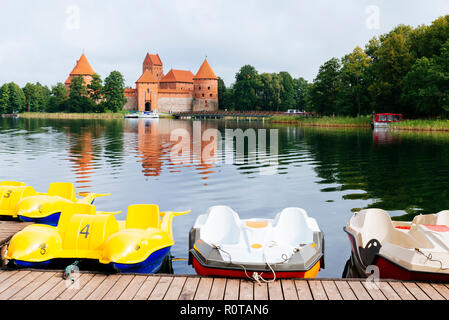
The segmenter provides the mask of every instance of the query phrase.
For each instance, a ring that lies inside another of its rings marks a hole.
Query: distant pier
[[[196,119],[200,120],[205,119],[213,119],[236,120],[262,120],[278,115],[285,115],[285,112],[269,112],[247,111],[200,111],[196,112],[182,112],[172,113],[173,116],[178,119]]]

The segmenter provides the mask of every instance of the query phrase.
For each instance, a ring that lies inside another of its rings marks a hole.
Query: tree
[[[65,110],[64,105],[67,100],[68,94],[67,90],[64,84],[59,82],[56,85],[52,87],[50,96],[47,105],[47,112],[57,112]]]
[[[24,111],[26,106],[26,102],[25,101],[26,99],[22,89],[16,84],[14,82],[10,82],[8,85],[9,91],[9,102],[7,106],[6,113],[19,113]]]
[[[121,73],[117,71],[112,71],[109,76],[105,78],[103,92],[103,97],[104,109],[112,111],[117,112],[122,110],[127,100],[124,94],[125,81]]]
[[[227,89],[225,84],[222,78],[218,77],[218,98],[219,108],[224,109],[222,108],[226,108],[225,100],[226,94]]]
[[[84,80],[82,76],[76,76],[71,79],[69,90],[69,97],[67,101],[67,107],[66,111],[70,112],[81,113],[91,112],[93,108],[93,104],[92,100],[88,98],[87,93],[87,89],[84,83]]]
[[[282,111],[286,111],[289,109],[293,109],[295,105],[295,95],[293,79],[289,73],[287,72],[280,72],[279,74],[281,81],[281,91],[280,95],[281,101],[280,105]],[[279,109],[276,110],[279,111]]]
[[[101,78],[98,74],[95,74],[91,77],[93,78],[91,82],[87,85],[87,90],[88,96],[94,103],[94,112],[102,112],[104,111],[104,107],[102,103],[101,102],[102,96],[103,86]]]
[[[270,111],[273,110],[279,110],[281,102],[281,91],[282,89],[281,78],[278,74],[274,73],[262,73],[259,77],[260,86],[258,96],[258,105],[264,110]]]
[[[410,71],[404,79],[404,91],[402,97],[405,102],[415,107],[414,113],[417,115],[433,116],[433,117],[442,115],[445,116],[449,115],[449,41],[441,48],[441,55],[431,58],[423,57],[417,60]]]
[[[312,86],[310,95],[313,106],[313,110],[319,114],[328,115],[332,115],[337,112],[336,105],[336,100],[338,92],[340,88],[340,70],[341,66],[338,58],[332,58],[321,66]]]
[[[4,84],[0,89],[0,113],[6,113],[9,105],[9,97],[10,95],[9,86],[8,84]]]
[[[342,58],[341,79],[341,88],[339,91],[337,99],[337,107],[340,112],[347,115],[356,115],[367,114],[372,111],[368,107],[369,100],[367,87],[369,82],[368,77],[368,71],[370,67],[370,58],[360,47],[356,47],[352,53],[347,55]]]
[[[311,85],[308,81],[301,77],[293,80],[294,89],[295,107],[296,109],[301,110],[310,111],[310,91]]]
[[[27,104],[26,110],[34,112],[40,112],[45,110],[47,106],[48,101],[50,94],[50,90],[46,86],[42,86],[39,82],[35,84],[27,83],[23,89],[24,94],[26,99],[26,106]]]
[[[244,65],[235,76],[236,81],[233,88],[235,109],[240,110],[250,110],[256,108],[257,98],[257,94],[260,90],[261,85],[257,71],[254,67],[249,65]]]

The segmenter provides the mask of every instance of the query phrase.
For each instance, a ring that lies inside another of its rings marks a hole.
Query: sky
[[[147,52],[160,55],[166,74],[171,68],[190,70],[195,74],[206,57],[216,74],[222,78],[228,86],[234,82],[235,75],[242,66],[249,64],[255,67],[260,73],[287,71],[295,78],[302,77],[312,82],[320,66],[326,61],[334,57],[340,58],[358,46],[364,47],[371,38],[386,33],[399,24],[415,26],[429,24],[437,18],[449,13],[449,0],[317,0],[311,1],[295,0],[243,0],[239,1],[205,0],[153,0],[139,1],[97,0],[93,1],[71,0],[45,0],[39,1],[1,0],[0,19],[0,84],[13,81],[23,86],[28,82],[38,82],[49,86],[65,81],[80,55],[84,52],[94,70],[104,79],[112,70],[118,70],[124,75],[127,86],[133,86],[142,73],[142,63]]]

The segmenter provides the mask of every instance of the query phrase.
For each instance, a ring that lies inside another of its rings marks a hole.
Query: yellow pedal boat
[[[73,204],[64,208],[57,227],[39,224],[28,226],[13,236],[7,249],[6,258],[19,267],[30,267],[37,268],[48,267],[53,259],[89,259],[98,260],[99,264],[107,265],[116,271],[124,273],[154,273],[158,271],[174,243],[172,231],[172,218],[190,212],[159,212],[158,205],[133,205],[128,208],[126,221],[117,221],[113,213],[96,212],[95,206],[83,204]]]
[[[77,203],[86,204],[93,204],[96,197],[108,196],[110,194],[79,193],[80,199],[76,199],[75,194],[75,188],[73,183],[51,183],[47,193],[42,193],[36,192],[34,188],[22,182],[10,181],[2,181],[0,184],[0,215],[4,216],[8,216],[19,219],[26,222],[33,222],[57,226],[62,209],[69,204]]]

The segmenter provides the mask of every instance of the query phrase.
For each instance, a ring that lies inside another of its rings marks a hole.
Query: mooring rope
[[[431,261],[440,263],[440,270],[445,271],[445,270],[449,270],[449,268],[443,268],[443,264],[441,260],[435,259],[433,259],[433,257],[431,253],[430,253],[427,255],[418,248],[415,248],[415,252],[416,251],[421,254],[429,260],[427,261]]]

